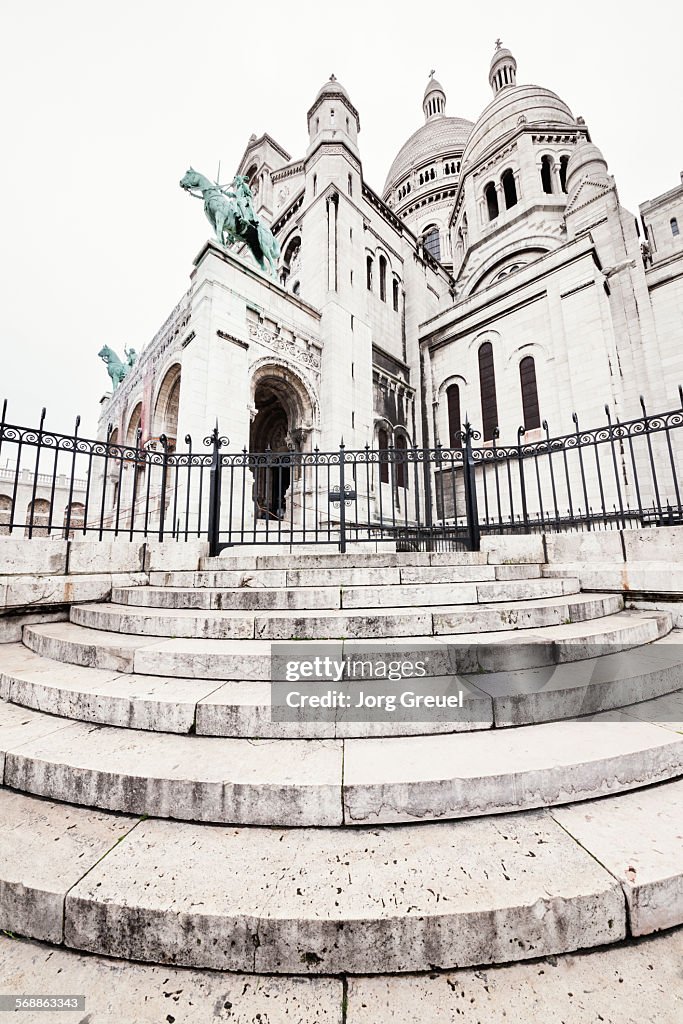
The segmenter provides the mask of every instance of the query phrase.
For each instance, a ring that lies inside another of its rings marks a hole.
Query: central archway
[[[255,368],[252,377],[252,420],[250,428],[249,449],[252,453],[273,453],[273,457],[265,460],[254,472],[254,496],[257,517],[282,519],[286,514],[294,483],[287,453],[301,451],[306,448],[314,422],[314,399],[308,385],[288,366],[267,361]]]
[[[291,449],[290,418],[277,390],[266,381],[259,382],[255,389],[254,398],[255,414],[251,424],[249,450],[254,453],[286,453]],[[283,518],[287,505],[287,495],[291,482],[291,470],[279,457],[255,470],[254,493],[258,518]]]

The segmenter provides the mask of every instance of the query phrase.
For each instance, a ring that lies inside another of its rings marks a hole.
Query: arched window
[[[35,536],[45,536],[49,535],[51,524],[51,504],[49,500],[41,498],[37,498],[28,504],[25,522],[25,537],[32,533]]]
[[[680,232],[677,219],[676,217],[670,219],[670,224],[672,236],[679,236]]]
[[[560,158],[560,180],[562,191],[566,193],[567,191],[567,166],[569,161],[569,157],[565,155]]]
[[[439,231],[436,226],[431,226],[426,231],[424,238],[424,245],[426,250],[437,260],[441,260],[441,252]]]
[[[349,196],[353,196],[353,181],[352,176],[353,175],[349,174],[347,180],[347,191]]]
[[[498,425],[498,418],[493,351],[491,342],[485,342],[480,346],[478,356],[482,415],[483,437],[485,441],[493,439],[495,430]]]
[[[552,162],[550,156],[544,155],[541,162],[541,180],[544,193],[550,194],[553,192],[552,181]]]
[[[379,293],[381,301],[386,301],[386,284],[387,262],[385,257],[381,254],[379,258]]]
[[[458,385],[454,383],[449,386],[446,392],[448,419],[449,439],[449,448],[462,448],[462,442],[459,434],[461,426],[460,390]]]
[[[407,457],[407,441],[405,435],[399,433],[396,437],[395,446],[396,482],[397,487],[407,489],[409,485],[409,479]]]
[[[368,290],[372,291],[373,283],[373,258],[371,255],[367,255],[366,262],[366,282]]]
[[[498,216],[499,212],[498,200],[496,190],[494,183],[490,182],[486,187],[484,192],[487,205],[489,220],[493,220]]]
[[[317,176],[315,173],[313,176],[313,196],[315,197],[317,194]]]
[[[534,357],[529,356],[522,359],[520,363],[520,378],[523,413],[523,420],[525,431],[539,429],[541,425]]]
[[[393,308],[395,312],[399,312],[399,284],[398,280],[394,277],[392,284],[392,288]]]
[[[381,483],[389,483],[389,464],[385,456],[384,461],[381,453],[386,453],[388,449],[388,435],[385,429],[378,430],[378,437],[379,465],[379,475]]]
[[[299,267],[301,244],[301,237],[296,235],[286,244],[281,260],[281,265],[280,280],[284,286],[293,273],[296,277]]]
[[[503,188],[506,208],[510,208],[517,204],[518,200],[515,180],[514,175],[511,169],[507,169],[503,174],[501,180]]]

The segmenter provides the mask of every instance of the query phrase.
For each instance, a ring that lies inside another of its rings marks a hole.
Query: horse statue
[[[253,198],[247,179],[243,176],[236,176],[233,182],[234,191],[229,187],[218,185],[190,167],[178,184],[192,195],[200,194],[204,201],[204,211],[220,244],[228,246],[240,240],[247,244],[262,271],[275,277],[277,272],[277,262],[280,253],[279,244],[270,230],[254,213]]]
[[[132,364],[131,362],[124,363],[112,349],[104,345],[97,355],[103,359],[107,367],[107,371],[111,380],[112,390],[116,389],[126,376]]]

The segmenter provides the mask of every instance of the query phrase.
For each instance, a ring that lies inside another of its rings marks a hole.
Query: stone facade
[[[605,404],[621,421],[641,415],[640,395],[645,395],[650,412],[677,407],[683,364],[680,336],[683,288],[683,185],[640,207],[642,227],[620,204],[616,184],[584,121],[548,88],[517,84],[517,64],[509,50],[497,47],[490,67],[493,99],[475,123],[446,115],[446,93],[431,77],[423,101],[425,124],[411,135],[394,160],[381,197],[365,182],[358,141],[360,117],[347,92],[333,76],[319,91],[307,114],[309,147],[296,161],[269,135],[251,136],[237,170],[250,179],[256,212],[269,223],[282,248],[277,281],[264,277],[243,248],[228,250],[209,240],[195,259],[190,288],[116,393],[102,399],[101,434],[121,443],[155,444],[164,433],[172,446],[199,448],[216,420],[232,451],[336,450],[343,436],[346,447],[451,444],[466,414],[489,444],[497,427],[502,443],[515,443],[520,424],[528,441],[542,437],[544,421],[554,435],[572,432],[572,411],[585,428],[603,424]]]

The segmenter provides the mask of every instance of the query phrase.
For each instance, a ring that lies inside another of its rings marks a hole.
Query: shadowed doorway
[[[283,455],[290,451],[290,428],[289,417],[278,393],[279,387],[266,380],[256,386],[254,401],[256,411],[250,429],[250,452]],[[287,508],[287,494],[291,481],[291,471],[286,459],[276,457],[272,459],[264,458],[264,464],[255,468],[254,494],[258,519],[284,518]]]

